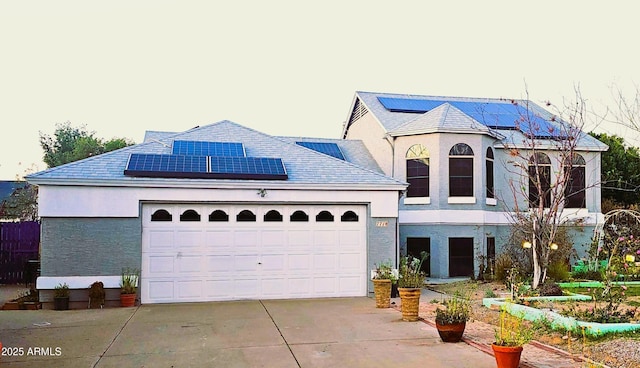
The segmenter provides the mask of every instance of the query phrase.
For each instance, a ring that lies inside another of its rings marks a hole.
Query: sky
[[[128,138],[139,144],[146,130],[177,132],[227,119],[271,135],[306,136],[339,138],[356,90],[365,91],[465,97],[528,98],[537,103],[549,101],[559,106],[575,100],[577,88],[589,107],[600,110],[614,105],[613,95],[619,90],[632,99],[640,81],[638,8],[634,1],[548,0],[528,1],[394,1],[362,0],[288,1],[172,1],[160,0],[64,1],[0,1],[0,125],[0,180],[12,180],[32,172],[46,169],[39,141],[40,134],[52,135],[57,124],[68,122],[75,127],[84,126],[101,139]],[[635,134],[612,124],[601,124],[593,129],[629,137]]]

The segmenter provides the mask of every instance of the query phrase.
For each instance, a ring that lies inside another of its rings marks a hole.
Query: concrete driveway
[[[6,367],[282,367],[496,367],[494,358],[464,343],[446,344],[441,342],[435,329],[422,322],[402,322],[399,311],[392,309],[376,309],[374,299],[364,298],[246,301],[208,303],[147,305],[134,308],[113,308],[101,310],[41,311],[0,311],[0,340],[4,346],[0,366]]]

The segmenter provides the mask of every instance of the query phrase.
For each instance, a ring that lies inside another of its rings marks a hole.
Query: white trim
[[[492,206],[496,206],[497,204],[497,199],[493,198],[486,198],[486,204]]]
[[[405,197],[404,200],[404,204],[408,205],[417,204],[431,204],[430,197]]]
[[[398,219],[399,225],[416,224],[435,224],[458,225],[508,225],[512,224],[512,216],[507,212],[502,211],[474,210],[400,210]],[[603,215],[599,213],[576,211],[569,211],[565,210],[562,215],[562,219],[584,219],[584,225],[592,226],[602,221]]]
[[[105,288],[120,288],[121,276],[63,276],[59,277],[43,276],[38,277],[36,283],[36,288],[40,290],[52,290],[59,284],[66,283],[69,287],[69,289],[88,289],[94,282],[99,281],[103,283]]]
[[[448,203],[451,204],[475,204],[476,202],[476,198],[474,197],[448,197]]]

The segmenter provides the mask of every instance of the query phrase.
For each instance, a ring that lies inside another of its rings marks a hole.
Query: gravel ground
[[[640,333],[637,339],[624,337],[610,338],[595,341],[591,340],[586,340],[580,336],[569,336],[556,332],[544,332],[536,336],[536,340],[576,355],[580,355],[611,368],[640,368]],[[497,325],[499,318],[499,312],[482,306],[482,300],[489,289],[497,294],[504,290],[504,285],[496,283],[480,284],[475,293],[473,308],[475,320]],[[429,314],[439,305],[435,303],[432,307],[428,306],[424,311]],[[451,286],[436,286],[431,288],[438,290],[445,290]],[[586,362],[584,367],[591,367]]]

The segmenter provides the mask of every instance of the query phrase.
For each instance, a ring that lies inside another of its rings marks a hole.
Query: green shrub
[[[562,296],[563,294],[562,290],[559,285],[554,282],[550,280],[546,280],[542,286],[540,288],[540,292],[541,296]]]
[[[556,261],[548,265],[547,272],[547,277],[557,282],[567,281],[570,279],[571,275],[569,271],[569,267],[563,262]]]
[[[507,277],[509,270],[513,267],[513,263],[514,263],[509,255],[505,253],[500,253],[496,258],[495,262],[494,279],[497,281],[505,281]]]

